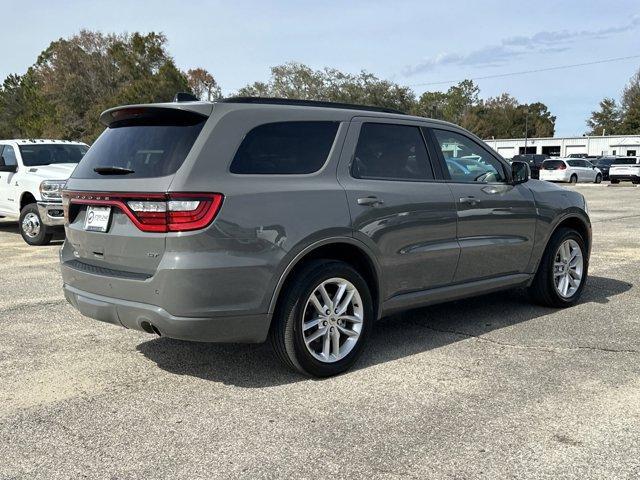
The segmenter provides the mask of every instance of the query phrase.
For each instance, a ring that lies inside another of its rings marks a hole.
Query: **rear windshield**
[[[249,132],[244,139],[233,160],[230,169],[231,173],[242,174],[308,174],[318,171],[325,163],[335,139],[339,123],[330,121],[298,121],[296,122],[283,122],[260,125]]]
[[[175,173],[184,161],[208,118],[195,114],[179,113],[180,117],[170,116],[117,122],[108,127],[94,143],[73,173],[73,178],[103,178],[112,174],[109,169],[116,171],[125,178],[144,178],[165,176]]]
[[[565,165],[563,161],[557,160],[548,160],[543,162],[542,167],[545,170],[554,170],[561,169],[566,166]]]
[[[609,166],[615,162],[617,160],[613,159],[599,159],[592,162],[593,163],[597,166]]]
[[[634,158],[623,158],[619,159],[616,159],[613,163],[613,165],[625,165],[636,164],[636,159]]]
[[[43,166],[53,164],[78,163],[87,152],[88,147],[84,145],[48,144],[35,144],[33,145],[20,145],[19,147],[24,165],[28,167]]]

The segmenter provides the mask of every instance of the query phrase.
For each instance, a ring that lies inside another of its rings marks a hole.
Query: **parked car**
[[[19,230],[25,242],[31,245],[43,245],[48,244],[56,231],[62,232],[64,222],[61,193],[66,180],[89,147],[83,143],[57,140],[0,140],[0,216],[19,219]]]
[[[535,179],[539,179],[539,174],[542,163],[546,160],[550,158],[549,155],[543,154],[521,154],[513,157],[513,161],[522,161],[528,163],[531,171],[531,178]]]
[[[580,182],[601,183],[603,178],[602,172],[596,167],[588,161],[581,159],[568,158],[564,159],[555,159],[545,160],[540,171],[540,180],[559,182],[568,182],[574,184]]]
[[[283,363],[305,374],[322,377],[346,371],[361,354],[375,320],[395,312],[514,287],[527,287],[535,301],[548,306],[567,307],[577,303],[586,280],[591,246],[591,227],[585,199],[580,193],[529,178],[528,163],[508,164],[477,137],[452,124],[370,107],[294,100],[235,98],[212,103],[188,102],[117,107],[103,113],[100,118],[107,127],[74,171],[63,194],[67,236],[60,255],[65,298],[84,315],[121,326],[178,339],[214,342],[262,342],[269,338]],[[453,177],[446,165],[475,159]]]
[[[640,184],[640,157],[621,157],[616,159],[610,168],[609,173],[610,180],[612,184],[617,184],[621,181],[630,181],[636,184]]]
[[[609,180],[609,173],[611,165],[620,157],[610,156],[603,156],[589,161],[593,164],[602,172],[603,180]]]
[[[588,158],[588,154],[586,153],[572,153],[567,156],[567,158],[574,158],[583,159]]]

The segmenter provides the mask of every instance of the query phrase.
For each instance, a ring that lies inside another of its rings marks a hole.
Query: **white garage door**
[[[587,150],[586,145],[567,145],[566,148],[565,156],[569,156],[571,154],[586,154]]]

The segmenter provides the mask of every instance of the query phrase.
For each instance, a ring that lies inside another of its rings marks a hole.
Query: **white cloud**
[[[451,65],[466,66],[500,66],[515,58],[532,53],[552,53],[567,50],[572,42],[584,39],[602,39],[640,28],[640,15],[634,15],[629,22],[621,26],[590,30],[571,31],[567,30],[555,31],[542,31],[529,36],[518,36],[505,38],[498,44],[485,46],[467,53],[442,53],[433,57],[425,59],[416,64],[407,66],[401,71],[405,76],[409,76],[433,70],[438,67]]]

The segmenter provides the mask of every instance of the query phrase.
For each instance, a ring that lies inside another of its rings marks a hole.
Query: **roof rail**
[[[344,109],[359,110],[387,113],[406,115],[406,113],[395,109],[382,107],[325,101],[307,100],[282,98],[264,97],[236,96],[238,97],[231,97],[218,100],[219,103],[236,103],[259,104],[278,105],[301,106],[318,107]]]

